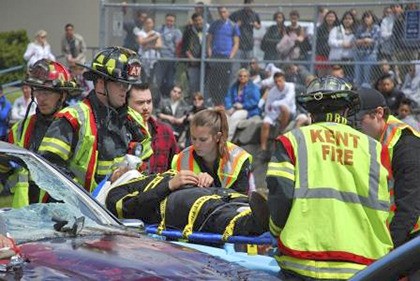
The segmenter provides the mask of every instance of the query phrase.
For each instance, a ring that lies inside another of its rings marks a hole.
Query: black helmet
[[[41,59],[36,62],[31,68],[29,73],[27,77],[23,83],[32,87],[36,88],[40,88],[58,91],[67,91],[72,94],[78,93],[82,91],[80,87],[72,77],[69,70],[62,64],[58,62],[53,61],[46,59]]]
[[[316,78],[310,82],[305,93],[296,98],[298,103],[309,112],[313,114],[318,114],[342,111],[347,108],[349,109],[348,116],[354,115],[356,111],[358,111],[360,104],[359,98],[356,92],[352,90],[352,85],[344,80],[333,76],[325,76],[327,77]]]
[[[121,47],[109,47],[102,50],[98,53],[96,55],[92,62],[91,66],[81,65],[89,70],[83,74],[84,78],[88,80],[92,80],[96,77],[103,77],[107,79],[124,83],[131,84],[137,83],[140,81],[141,67],[140,58],[137,53],[129,49]]]

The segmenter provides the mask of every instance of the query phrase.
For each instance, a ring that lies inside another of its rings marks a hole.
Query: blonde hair
[[[228,157],[227,143],[228,131],[228,125],[227,118],[225,110],[221,107],[216,107],[213,109],[207,109],[200,111],[196,113],[191,121],[191,127],[206,127],[210,128],[211,135],[215,135],[220,132],[221,136],[218,145],[218,151],[219,155],[223,158]]]

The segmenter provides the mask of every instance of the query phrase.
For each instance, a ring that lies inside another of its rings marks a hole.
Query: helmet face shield
[[[350,84],[340,79],[333,76],[328,76],[324,77],[312,80],[310,84],[308,85],[306,93],[309,94],[320,92],[322,93],[325,92],[333,92],[348,91],[352,88]]]
[[[351,85],[342,79],[332,76],[327,76],[325,77],[315,79],[308,85],[306,93],[297,97],[297,102],[308,111],[315,114],[321,113],[338,112],[349,108],[348,115],[354,114],[359,108],[359,101],[358,96],[352,89]]]

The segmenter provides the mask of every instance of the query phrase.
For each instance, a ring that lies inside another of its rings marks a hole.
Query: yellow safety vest
[[[386,149],[388,153],[388,157],[386,160],[386,165],[389,171],[389,177],[388,184],[391,196],[391,211],[389,219],[390,224],[395,214],[396,208],[394,197],[394,180],[392,170],[392,165],[393,151],[394,147],[399,140],[404,129],[408,129],[412,132],[414,136],[420,138],[420,133],[410,126],[391,115],[388,118],[385,128],[384,132],[381,137],[380,140],[383,145]],[[419,231],[420,227],[420,217],[419,217],[411,233]]]
[[[148,130],[147,123],[146,125],[141,115],[136,111],[130,107],[128,107],[128,116],[133,120],[140,126],[141,130],[145,135],[145,137],[140,143],[142,147],[142,151],[140,157],[140,159],[144,161],[151,157],[153,153],[152,145],[151,136]]]
[[[66,118],[72,126],[74,131],[78,133],[78,141],[74,151],[70,151],[71,147],[59,140],[54,138],[44,137],[38,152],[49,152],[60,156],[63,160],[68,161],[69,168],[74,175],[76,181],[83,185],[87,191],[92,192],[97,185],[95,178],[95,174],[104,176],[110,173],[112,166],[123,161],[123,156],[110,161],[98,161],[97,134],[97,127],[91,106],[89,100],[85,100],[73,106],[65,108],[58,113],[57,117],[62,118]]]
[[[232,143],[228,142],[227,145],[229,157],[228,159],[220,159],[219,163],[219,167],[217,173],[222,186],[222,188],[230,188],[237,178],[245,161],[249,159],[250,162],[252,162],[252,156],[242,148]],[[192,171],[197,174],[201,172],[199,166],[192,155],[194,150],[193,146],[189,146],[179,153],[180,154],[175,155],[171,163],[172,169],[179,171],[182,170],[188,170]]]
[[[6,186],[8,187],[13,195],[12,206],[14,208],[20,208],[29,205],[29,174],[27,169],[22,167],[14,170],[12,174],[8,177]],[[9,132],[9,142],[23,148],[28,148],[30,144],[31,137],[37,117],[35,113],[26,119],[22,127],[22,120],[13,125],[13,126]],[[38,198],[38,202],[41,202],[45,195],[45,191],[40,188],[40,193]]]
[[[290,131],[279,139],[285,144],[285,138],[289,145],[288,155],[294,155],[288,171],[294,179],[295,185],[292,207],[286,225],[280,232],[278,239],[279,250],[283,255],[275,257],[281,267],[312,278],[329,279],[348,279],[369,264],[387,254],[393,247],[391,237],[386,225],[390,202],[387,184],[387,170],[381,164],[381,147],[380,143],[346,125],[334,123],[318,123],[313,125]],[[274,174],[269,169],[266,174]]]

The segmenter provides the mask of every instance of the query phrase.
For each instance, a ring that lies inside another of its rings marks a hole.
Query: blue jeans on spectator
[[[377,52],[373,51],[369,53],[356,52],[355,59],[356,57],[355,74],[355,85],[359,87],[371,88],[371,70],[373,66],[373,64],[369,64],[371,62],[376,62],[377,60]],[[368,64],[366,64],[363,62],[368,62]]]
[[[157,86],[160,91],[160,96],[165,98],[169,97],[170,92],[174,84],[176,68],[176,62],[174,61],[158,61],[155,65],[155,77]]]

